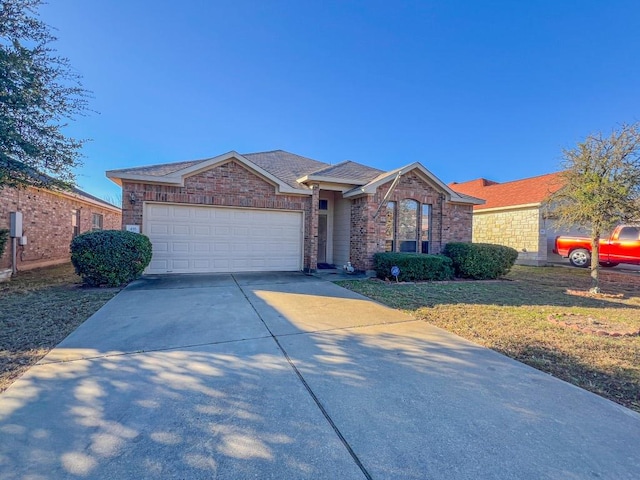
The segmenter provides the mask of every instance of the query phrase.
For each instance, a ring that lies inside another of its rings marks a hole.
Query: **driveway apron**
[[[55,478],[140,478],[417,479],[640,478],[640,415],[616,404],[325,281],[302,274],[261,274],[150,276],[129,285],[0,396],[0,479]]]

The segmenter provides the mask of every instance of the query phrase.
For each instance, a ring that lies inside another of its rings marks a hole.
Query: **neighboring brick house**
[[[555,236],[562,234],[578,234],[581,230],[574,228],[559,229],[555,226],[552,218],[546,218],[542,205],[549,195],[562,187],[562,182],[558,172],[504,183],[496,182],[482,178],[462,183],[450,183],[449,187],[462,194],[469,195],[486,200],[485,204],[474,206],[473,219],[473,241],[480,243],[492,243],[505,245],[515,248],[519,253],[517,264],[544,265],[550,262],[561,261],[561,257],[552,253]]]
[[[454,192],[419,163],[387,172],[349,161],[332,165],[279,150],[245,155],[231,152],[209,159],[108,171],[106,175],[123,188],[123,228],[147,234],[153,243],[153,258],[146,273],[232,272],[237,271],[313,271],[317,268],[335,265],[340,268],[349,262],[358,270],[372,270],[374,253],[387,250],[438,253],[448,241],[471,241],[472,206],[482,201]]]
[[[122,222],[121,209],[78,189],[67,191],[57,191],[31,187],[22,189],[6,187],[0,190],[0,228],[10,228],[10,212],[22,212],[23,220],[23,234],[26,238],[26,245],[17,246],[17,270],[24,270],[62,263],[70,261],[70,243],[74,235],[95,229],[120,229]],[[11,240],[8,240],[4,255],[0,259],[0,269],[12,267]]]

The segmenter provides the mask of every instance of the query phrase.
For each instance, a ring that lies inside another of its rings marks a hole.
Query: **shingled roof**
[[[449,183],[450,188],[459,193],[483,199],[487,202],[483,205],[474,206],[475,211],[488,209],[513,207],[523,205],[540,204],[552,193],[563,187],[559,171],[554,173],[508,182],[500,183],[483,178],[461,183]]]
[[[364,184],[369,182],[384,172],[381,170],[351,161],[345,161],[334,165],[327,165],[306,175],[310,179],[318,178],[347,180],[351,181],[355,184]]]
[[[310,189],[301,179],[309,180],[324,178],[329,178],[356,185],[367,183],[381,174],[381,170],[351,161],[347,161],[334,165],[322,162],[281,150],[244,154],[240,155],[249,165],[253,164],[295,190],[309,191]],[[197,169],[200,163],[204,166],[220,157],[214,157],[205,159],[122,169],[108,171],[107,176],[112,179],[145,177],[150,180],[162,182],[164,180],[170,181],[189,170]],[[231,151],[228,155],[235,153]]]
[[[114,170],[112,171],[124,174],[130,174],[160,177],[169,175],[185,168],[190,167],[209,159],[202,159],[200,160],[185,161],[163,164],[150,165],[141,167],[136,167]]]
[[[329,164],[304,157],[281,150],[273,150],[275,151],[245,154],[241,155],[294,188],[308,188],[297,182],[297,179],[309,173],[319,169],[329,167]]]

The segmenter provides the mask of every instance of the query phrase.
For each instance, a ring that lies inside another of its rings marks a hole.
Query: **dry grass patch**
[[[556,267],[545,268],[515,266],[504,281],[463,281],[410,284],[392,284],[373,280],[341,282],[342,286],[366,295],[392,307],[405,310],[419,318],[541,370],[640,412],[640,337],[636,335],[613,337],[568,327],[548,321],[550,316],[578,315],[587,318],[595,318],[618,331],[637,331],[640,327],[640,288],[625,281],[625,275],[618,275],[607,280],[602,286],[605,295],[594,297],[570,295],[567,290],[587,290],[590,284],[589,271]]]
[[[82,287],[80,278],[76,276],[70,263],[57,266],[23,272],[19,272],[10,282],[0,284],[0,392],[4,390],[27,369],[38,361],[118,292],[120,289],[91,289]]]

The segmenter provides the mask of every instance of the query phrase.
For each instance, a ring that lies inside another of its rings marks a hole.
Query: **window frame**
[[[405,198],[399,201],[391,200],[386,203],[386,211],[385,234],[384,240],[386,252],[429,254],[431,249],[432,235],[432,226],[433,204],[422,203],[412,198]],[[400,210],[402,202],[413,202],[415,205],[415,239],[408,236],[405,238],[400,238]],[[407,243],[413,243],[414,249],[406,249]],[[404,247],[401,242],[406,242]]]
[[[420,202],[411,198],[404,198],[399,203],[398,214],[397,243],[401,253],[418,253],[419,224],[420,208]],[[406,222],[404,226],[402,222]]]
[[[72,238],[74,238],[80,234],[81,233],[80,224],[80,209],[73,209],[71,210],[72,218]]]
[[[432,214],[433,209],[431,204],[422,203],[420,213],[420,253],[425,254],[429,254],[430,250],[431,242],[431,236]],[[426,225],[426,229],[425,226],[425,218],[426,216]],[[427,211],[425,216],[425,207]],[[426,239],[425,236],[425,230],[426,232]]]
[[[103,229],[104,221],[104,215],[99,213],[92,213],[92,231],[104,230]],[[95,221],[98,220],[98,222]]]
[[[397,211],[396,213],[397,206],[397,202],[393,201],[388,201],[386,205],[386,212],[385,235],[385,252],[394,252],[396,244],[395,240],[396,236],[396,227]],[[389,236],[389,228],[391,234]]]

